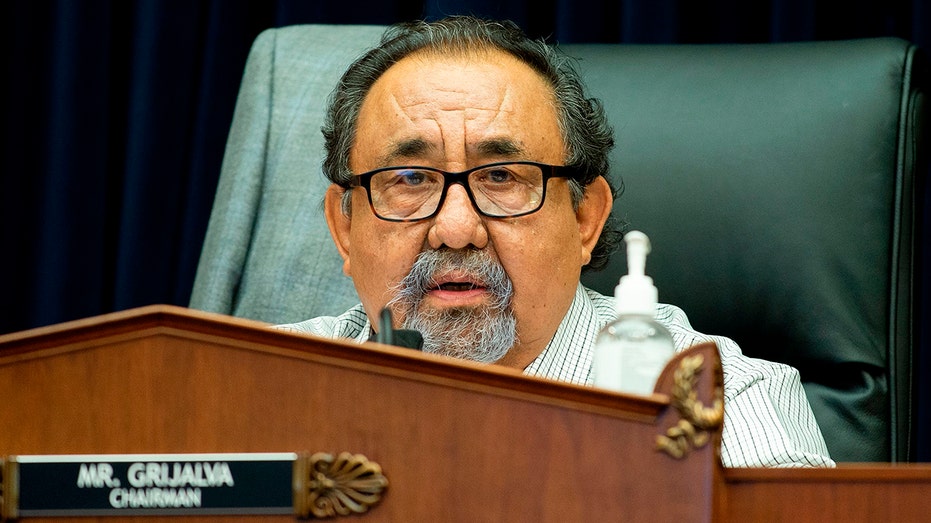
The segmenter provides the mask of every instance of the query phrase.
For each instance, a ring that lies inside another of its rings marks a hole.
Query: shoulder
[[[360,303],[338,316],[322,316],[295,323],[278,325],[274,328],[293,332],[306,333],[324,337],[356,339],[362,341],[368,338],[369,324],[367,317]]]
[[[659,304],[655,319],[669,330],[679,351],[703,342],[715,342],[720,356],[724,375],[725,419],[721,452],[724,466],[829,466],[833,465],[799,379],[798,371],[789,365],[746,356],[736,342],[729,338],[704,334],[693,328],[684,312],[675,305]],[[600,319],[606,323],[613,320],[615,312],[613,299],[586,289],[586,295]]]
[[[616,318],[615,298],[604,295],[594,290],[580,285],[576,297],[577,301],[580,300],[584,303],[590,304],[602,327]]]
[[[798,371],[789,365],[747,356],[735,341],[724,336],[708,335],[695,330],[690,323],[685,313],[678,307],[666,304],[660,304],[657,311],[656,320],[668,328],[673,336],[678,351],[699,343],[714,342],[720,354],[725,380],[725,397],[732,399],[741,392],[754,385],[769,384],[777,387],[785,381],[798,381]]]

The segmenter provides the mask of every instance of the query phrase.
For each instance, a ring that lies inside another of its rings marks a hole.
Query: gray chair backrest
[[[358,302],[351,280],[342,274],[342,263],[333,244],[322,213],[323,195],[329,183],[322,173],[323,141],[321,130],[327,98],[348,65],[366,49],[374,45],[385,28],[373,26],[306,25],[267,30],[256,39],[248,59],[233,120],[214,205],[192,293],[190,307],[275,323],[294,322],[321,315],[337,315]]]
[[[593,95],[603,100],[618,139],[611,170],[627,187],[615,205],[615,214],[649,235],[655,247],[647,268],[659,287],[661,300],[683,307],[698,330],[733,337],[747,354],[797,366],[833,457],[840,461],[892,461],[912,458],[914,430],[913,376],[915,277],[918,233],[916,185],[924,169],[926,65],[910,44],[893,38],[838,42],[701,46],[567,45],[563,51],[575,57]],[[264,32],[256,42],[247,66],[191,303],[191,307],[278,323],[341,313],[357,300],[330,239],[320,210],[323,192],[321,127],[326,98],[349,62],[377,40],[382,28],[355,26],[295,26]],[[626,269],[622,252],[606,271],[584,275],[585,283],[608,294]]]

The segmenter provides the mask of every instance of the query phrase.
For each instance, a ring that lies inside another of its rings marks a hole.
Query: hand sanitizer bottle
[[[667,328],[655,321],[658,294],[651,278],[645,275],[646,256],[651,251],[648,237],[640,231],[630,231],[624,238],[627,245],[628,274],[622,277],[615,291],[617,320],[609,324],[599,333],[594,347],[592,372],[595,386],[622,392],[647,395],[654,391],[656,381],[665,366],[675,352],[674,342]]]

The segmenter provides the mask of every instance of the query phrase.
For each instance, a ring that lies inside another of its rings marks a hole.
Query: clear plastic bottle
[[[592,369],[595,386],[622,392],[646,395],[653,393],[658,376],[676,351],[670,331],[655,321],[658,294],[651,278],[645,275],[646,256],[650,251],[650,243],[646,235],[638,231],[631,231],[625,237],[628,261],[628,275],[622,277],[615,291],[616,306],[618,318],[600,332],[595,342]]]

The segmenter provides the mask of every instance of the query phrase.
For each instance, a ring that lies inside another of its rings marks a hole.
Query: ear
[[[607,181],[604,177],[600,176],[585,188],[585,195],[576,213],[581,240],[581,249],[582,265],[589,263],[591,259],[591,254],[599,238],[613,207],[613,197],[611,188]]]
[[[342,200],[347,189],[335,184],[331,184],[326,191],[324,199],[324,206],[325,218],[331,235],[338,251],[343,260],[343,271],[346,275],[351,277],[350,257],[349,255],[351,223],[351,219],[349,215],[343,212],[343,207]]]

